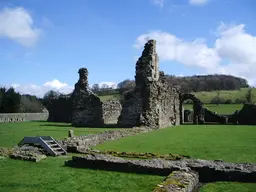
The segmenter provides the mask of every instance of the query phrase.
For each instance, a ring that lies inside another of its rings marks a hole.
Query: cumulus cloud
[[[33,20],[31,16],[24,8],[18,7],[16,8],[5,8],[1,10],[0,11],[0,37],[6,37],[24,46],[29,47],[35,45],[35,44],[39,38],[41,31],[41,30],[34,27],[34,25]]]
[[[49,81],[43,84],[43,86],[57,89],[60,89],[68,86],[68,84],[67,83],[63,83],[56,79],[55,79],[51,81]]]
[[[38,97],[42,98],[46,92],[50,91],[51,90],[59,92],[63,94],[68,94],[74,91],[74,86],[71,86],[64,82],[62,82],[56,79],[53,79],[55,80],[45,82],[43,85],[28,84],[26,85],[16,84],[14,83],[6,87],[12,87],[18,92],[22,94],[26,94],[35,95]],[[100,82],[99,85],[100,88],[104,88],[103,87],[107,88],[111,88],[115,89],[117,86],[117,84],[113,82]],[[91,84],[90,87],[92,86]]]
[[[57,91],[64,94],[68,94],[72,92],[74,88],[72,87],[74,86],[70,86],[66,83],[60,82],[59,80],[55,79],[51,81],[49,81],[47,82],[42,85],[29,84],[25,85],[15,84],[11,84],[11,88],[12,87],[18,92],[22,94],[26,94],[35,95],[38,97],[43,97],[45,93],[51,90]]]
[[[175,61],[188,66],[201,68],[206,73],[216,73],[236,75],[247,79],[249,83],[255,85],[256,83],[256,78],[254,74],[256,70],[256,56],[255,52],[256,48],[256,37],[246,32],[244,24],[238,25],[227,25],[223,23],[218,28],[215,42],[213,46],[209,47],[204,39],[196,39],[193,41],[187,41],[167,32],[155,31],[145,34],[143,34],[138,37],[134,46],[138,49],[142,49],[144,45],[149,38],[157,40],[157,50],[160,60],[171,61]]]
[[[153,4],[156,4],[154,5],[158,6],[162,8],[164,5],[164,0],[152,0]]]
[[[155,32],[151,32],[147,34],[143,34],[138,37],[134,46],[138,49],[142,49],[144,45],[148,39],[155,39],[157,42],[157,51],[159,56],[161,60],[170,61],[177,61],[188,66],[195,66],[205,68],[215,68],[218,63],[220,59],[216,52],[211,48],[208,47],[201,38],[196,40],[192,42],[189,42],[179,38],[172,34],[166,32],[156,31]]]
[[[189,3],[192,5],[202,5],[206,4],[209,0],[189,0]]]

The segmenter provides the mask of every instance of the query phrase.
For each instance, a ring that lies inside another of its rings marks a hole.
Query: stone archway
[[[180,115],[181,123],[185,122],[184,121],[183,117],[184,119],[182,108],[183,110],[183,105],[184,101],[189,99],[193,101],[193,124],[201,124],[205,123],[204,116],[204,111],[203,104],[199,99],[195,97],[195,95],[188,93],[184,93],[186,94],[180,94]]]

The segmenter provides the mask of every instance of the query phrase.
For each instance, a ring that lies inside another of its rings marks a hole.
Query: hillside
[[[218,91],[213,91],[208,92],[204,91],[202,92],[192,92],[192,94],[193,94],[198,98],[204,103],[211,103],[212,99],[218,95],[218,93],[219,91],[219,97],[224,99],[225,100],[231,99],[232,103],[241,103],[246,100],[246,94],[248,93],[249,89],[250,88],[241,88],[243,89],[228,91],[224,90]],[[252,88],[252,102],[256,102],[256,88]],[[242,102],[239,102],[240,101]]]
[[[249,88],[249,86],[246,79],[245,79],[238,77],[227,75],[220,75],[216,74],[214,75],[202,75],[186,76],[182,77],[170,75],[165,75],[168,84],[172,86],[172,85],[176,85],[180,86],[183,91],[186,92],[195,92],[206,91],[227,90],[238,90],[242,88]],[[135,84],[134,80],[126,79],[118,84],[117,87],[120,91],[121,92],[126,91],[132,89],[135,85]],[[92,87],[96,87],[95,92],[103,92],[97,88],[100,87],[96,84]]]
[[[217,91],[213,91],[205,92],[207,91],[199,92],[192,92],[192,94],[193,94],[204,103],[205,103],[209,104],[214,98],[218,96],[218,91],[219,93],[219,98],[221,98],[225,100],[226,102],[227,100],[232,101],[229,103],[236,103],[238,104],[243,102],[246,98],[246,94],[248,93],[249,89],[250,88],[241,88],[243,89],[236,90],[232,90],[228,91],[224,90]],[[112,99],[118,99],[120,98],[118,94],[108,94],[110,95],[99,96],[102,102],[103,101],[104,101]],[[256,88],[252,88],[252,102],[256,102]]]
[[[181,86],[182,90],[185,92],[198,92],[205,91],[226,90],[237,90],[243,88],[248,88],[249,86],[246,80],[242,78],[229,75],[220,75],[217,74],[213,75],[201,75],[189,76],[181,77],[166,75],[167,81],[170,85],[177,85]]]

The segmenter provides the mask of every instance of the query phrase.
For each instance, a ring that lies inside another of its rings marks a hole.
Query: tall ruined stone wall
[[[156,40],[149,40],[145,45],[142,55],[138,60],[136,64],[136,70],[135,81],[136,85],[134,90],[125,94],[124,100],[122,104],[122,111],[117,123],[121,126],[144,126],[154,128],[162,128],[167,127],[172,125],[176,125],[180,124],[180,113],[179,90],[177,87],[170,87],[167,83],[163,72],[159,73],[158,58],[156,51]]]
[[[71,99],[70,95],[60,95],[62,96],[52,98],[50,99],[48,104],[47,105],[47,109],[49,112],[49,116],[47,120],[47,121],[52,122],[62,122],[71,123],[72,108],[71,103]]]
[[[179,94],[180,88],[175,86],[171,87],[168,85],[163,72],[160,73],[160,78],[157,98],[159,101],[159,127],[166,127],[174,125],[179,125],[180,123],[180,103]]]
[[[104,124],[116,124],[118,120],[118,118],[120,115],[122,108],[121,104],[119,100],[109,100],[107,101],[102,103],[103,116]]]
[[[78,74],[79,72],[79,79],[77,83],[75,84],[75,88],[73,92],[71,97],[72,103],[72,125],[76,127],[102,127],[104,124],[103,116],[102,103],[97,95],[96,95],[89,89],[88,80],[88,70],[85,68],[80,68]]]
[[[120,115],[118,119],[118,126],[123,127],[129,127],[140,126],[140,115],[142,112],[142,99],[139,93],[135,91],[131,91],[126,93],[125,92],[124,97],[122,101],[121,100],[122,108]]]

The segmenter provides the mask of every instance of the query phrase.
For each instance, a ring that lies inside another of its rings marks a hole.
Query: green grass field
[[[3,192],[74,192],[114,192],[127,191],[125,192],[136,191],[147,192],[152,190],[155,185],[163,180],[163,177],[158,176],[130,174],[97,170],[83,169],[78,169],[66,167],[63,166],[66,159],[60,158],[49,158],[39,163],[26,162],[15,160],[0,160],[0,170],[1,174],[0,185],[0,191]]]
[[[211,159],[222,159],[226,161],[237,162],[256,162],[256,133],[256,129],[252,126],[234,126],[212,125],[206,126],[184,125],[160,130],[135,136],[127,137],[120,140],[112,141],[96,146],[95,148],[103,150],[132,151],[137,152],[147,152],[170,153],[189,155],[194,158]],[[2,176],[0,180],[0,191],[11,192],[47,192],[60,191],[64,192],[69,191],[84,191],[88,192],[119,191],[151,191],[153,187],[162,181],[164,177],[149,175],[143,175],[94,170],[64,167],[64,161],[72,157],[50,157],[38,163],[26,162],[17,160],[5,159],[0,159],[0,172]],[[57,139],[61,139],[67,136],[68,130],[71,128],[69,124],[61,123],[31,122],[25,123],[0,124],[0,147],[8,147],[16,145],[24,136],[51,135]],[[201,191],[206,192],[229,191],[240,192],[247,191],[252,192],[256,190],[256,184],[232,183],[221,182],[217,183],[211,183],[204,186]],[[94,134],[106,130],[99,128],[75,128],[75,135]]]
[[[250,88],[243,88],[239,90],[226,91],[224,90],[219,91],[219,97],[225,99],[225,100],[229,99],[234,102],[236,99],[245,100],[245,97],[249,89]],[[209,92],[196,92],[191,94],[193,94],[204,103],[210,103],[212,99],[218,95],[218,92],[216,91],[213,91]],[[120,98],[118,94],[109,94],[111,95],[100,96],[101,101],[106,101],[112,99],[118,99]],[[252,91],[252,102],[256,103],[256,88],[253,88]]]
[[[200,190],[200,192],[255,192],[256,190],[256,184],[252,183],[242,183],[244,184],[233,182],[235,183],[225,182],[219,182],[215,183],[210,183],[203,186]]]
[[[230,99],[233,101],[237,100],[235,99],[240,99],[245,100],[245,97],[249,89],[250,88],[243,88],[239,90],[227,91],[223,90],[219,91],[219,96],[220,98],[224,98],[225,100]],[[210,92],[196,92],[191,94],[193,94],[204,103],[210,103],[210,102],[213,98],[217,96],[218,92],[216,91],[212,91]],[[256,88],[253,88],[252,91],[252,101],[255,102],[256,102]]]
[[[228,162],[256,162],[256,126],[248,126],[216,125],[183,125],[171,128],[163,129],[152,132],[146,133],[131,137],[126,137],[120,140],[115,140],[97,146],[96,149],[132,152],[154,152],[164,154],[172,153],[191,156],[192,158],[196,158],[214,160],[221,159]]]
[[[56,139],[62,139],[68,136],[68,130],[72,129],[71,125],[66,123],[61,123],[39,122],[25,122],[23,123],[10,123],[0,124],[0,147],[11,147],[18,144],[24,136],[48,136],[48,135],[53,137]],[[80,129],[76,129],[75,134],[78,136],[87,134],[91,134],[105,131],[106,130],[112,130],[109,128],[78,128]]]

